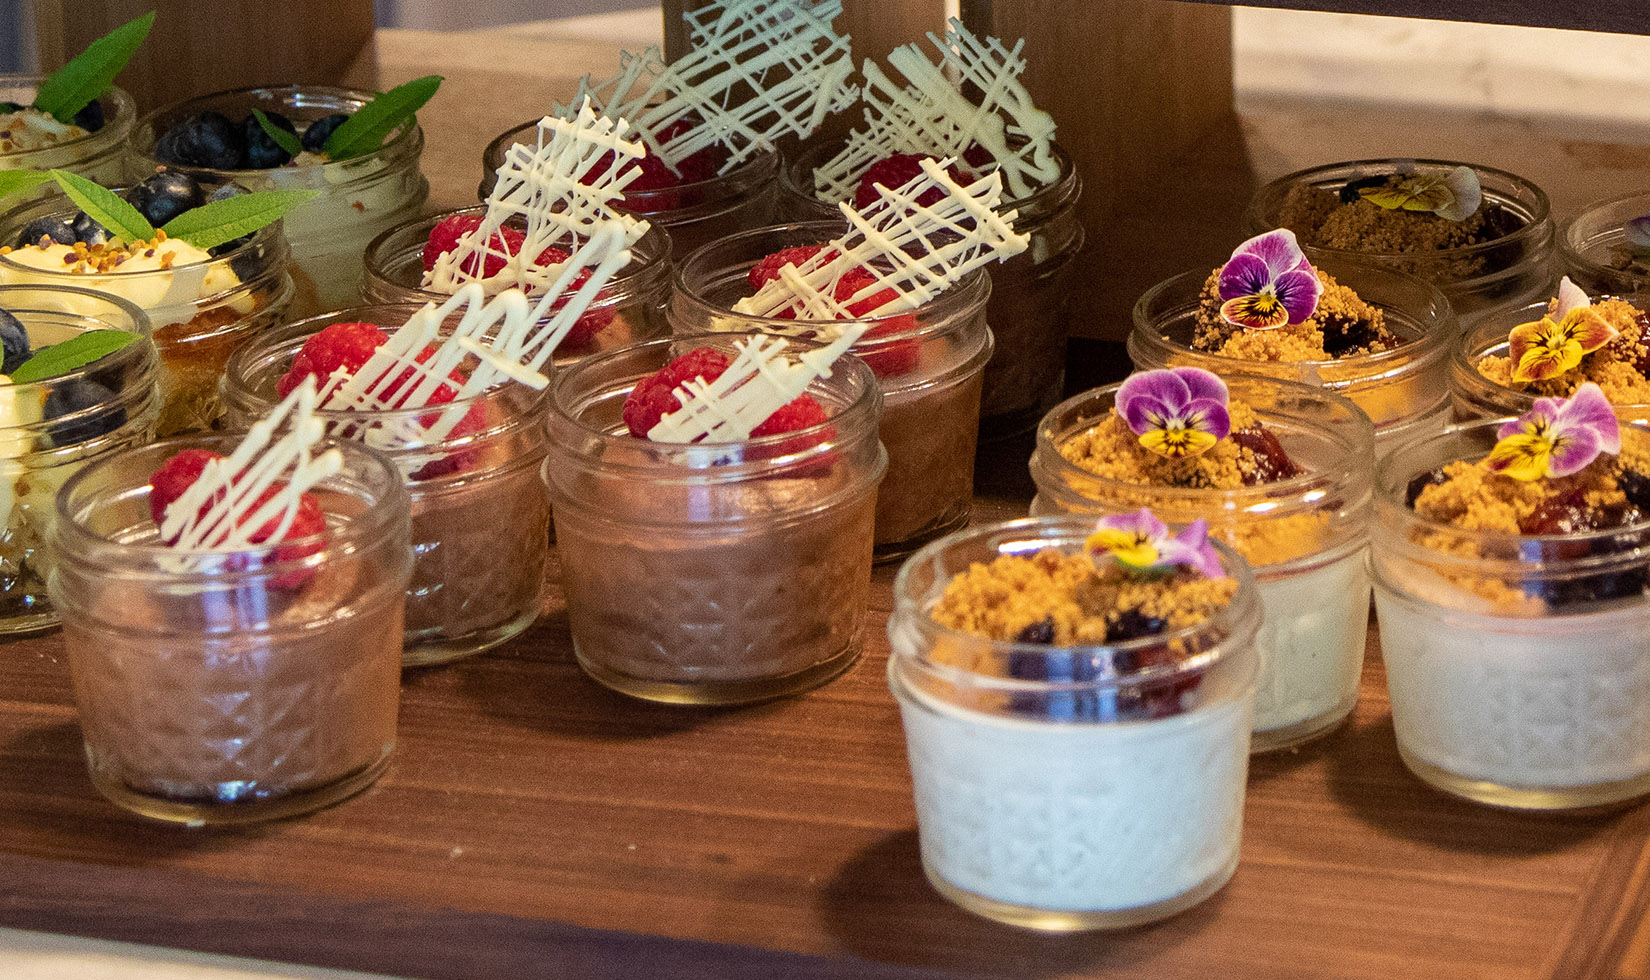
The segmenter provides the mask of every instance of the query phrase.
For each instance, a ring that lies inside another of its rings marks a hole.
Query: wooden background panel
[[[1619,33],[1650,34],[1650,20],[1642,0],[1444,0],[1246,0],[1242,5],[1317,11],[1352,13],[1576,29]],[[1206,3],[1224,3],[1228,0],[1194,0]]]

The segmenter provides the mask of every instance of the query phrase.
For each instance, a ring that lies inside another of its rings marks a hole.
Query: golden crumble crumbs
[[[1645,335],[1650,319],[1623,300],[1605,299],[1593,303],[1591,307],[1620,332],[1620,337],[1584,357],[1577,367],[1560,375],[1533,383],[1517,383],[1512,380],[1513,365],[1509,357],[1499,354],[1483,357],[1475,364],[1479,373],[1493,383],[1543,396],[1569,397],[1588,380],[1597,383],[1609,402],[1618,405],[1650,403],[1650,379],[1642,369],[1650,366],[1650,338]],[[1557,299],[1549,302],[1549,311],[1556,310]]]

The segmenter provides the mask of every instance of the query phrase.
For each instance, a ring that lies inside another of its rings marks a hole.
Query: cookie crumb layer
[[[1363,301],[1351,288],[1344,286],[1323,270],[1315,270],[1324,290],[1313,316],[1300,323],[1267,330],[1246,329],[1227,322],[1220,315],[1219,268],[1212,271],[1201,292],[1191,349],[1251,361],[1294,363],[1304,361],[1323,361],[1383,352],[1400,346],[1404,341],[1387,328],[1382,310]]]
[[[1606,299],[1594,302],[1591,307],[1621,334],[1616,339],[1584,357],[1578,366],[1557,376],[1533,383],[1514,382],[1511,377],[1514,366],[1507,355],[1490,355],[1479,359],[1475,367],[1483,377],[1496,384],[1541,396],[1566,397],[1573,394],[1588,380],[1598,384],[1608,401],[1616,405],[1650,403],[1650,341],[1650,314],[1643,313],[1625,300]],[[1556,310],[1556,301],[1549,302],[1549,311]]]

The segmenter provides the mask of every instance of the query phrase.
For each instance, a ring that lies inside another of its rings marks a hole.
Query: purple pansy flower
[[[1229,434],[1228,389],[1219,377],[1203,369],[1186,367],[1139,372],[1130,376],[1119,388],[1115,401],[1117,412],[1147,449],[1169,458],[1182,458],[1200,455]]]
[[[1623,229],[1625,240],[1635,253],[1642,254],[1650,253],[1650,214],[1630,219],[1624,223]]]
[[[1167,526],[1146,507],[1132,514],[1110,515],[1099,520],[1096,530],[1085,542],[1086,550],[1099,554],[1109,554],[1124,567],[1149,572],[1162,572],[1176,566],[1186,566],[1209,578],[1220,578],[1225,576],[1218,554],[1207,539],[1207,521],[1200,518],[1187,525],[1178,536],[1171,534]]]
[[[1294,233],[1285,228],[1254,237],[1240,245],[1221,269],[1218,280],[1218,294],[1222,302],[1219,315],[1227,322],[1247,329],[1270,329],[1305,321],[1315,312],[1322,290],[1322,284],[1301,249]]]
[[[1487,460],[1488,469],[1528,482],[1544,477],[1562,477],[1578,472],[1593,462],[1601,453],[1618,454],[1621,448],[1620,427],[1613,408],[1597,384],[1587,381],[1570,399],[1538,398],[1529,412],[1503,425],[1498,431],[1498,440]]]

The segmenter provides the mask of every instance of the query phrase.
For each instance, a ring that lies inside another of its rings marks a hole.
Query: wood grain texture
[[[1559,4],[1542,0],[1419,0],[1245,0],[1244,5],[1315,11],[1336,12],[1574,29],[1618,33],[1641,34],[1650,33],[1650,18],[1646,18],[1644,6],[1635,0],[1573,0]],[[1225,4],[1225,0],[1193,0],[1197,2]]]

